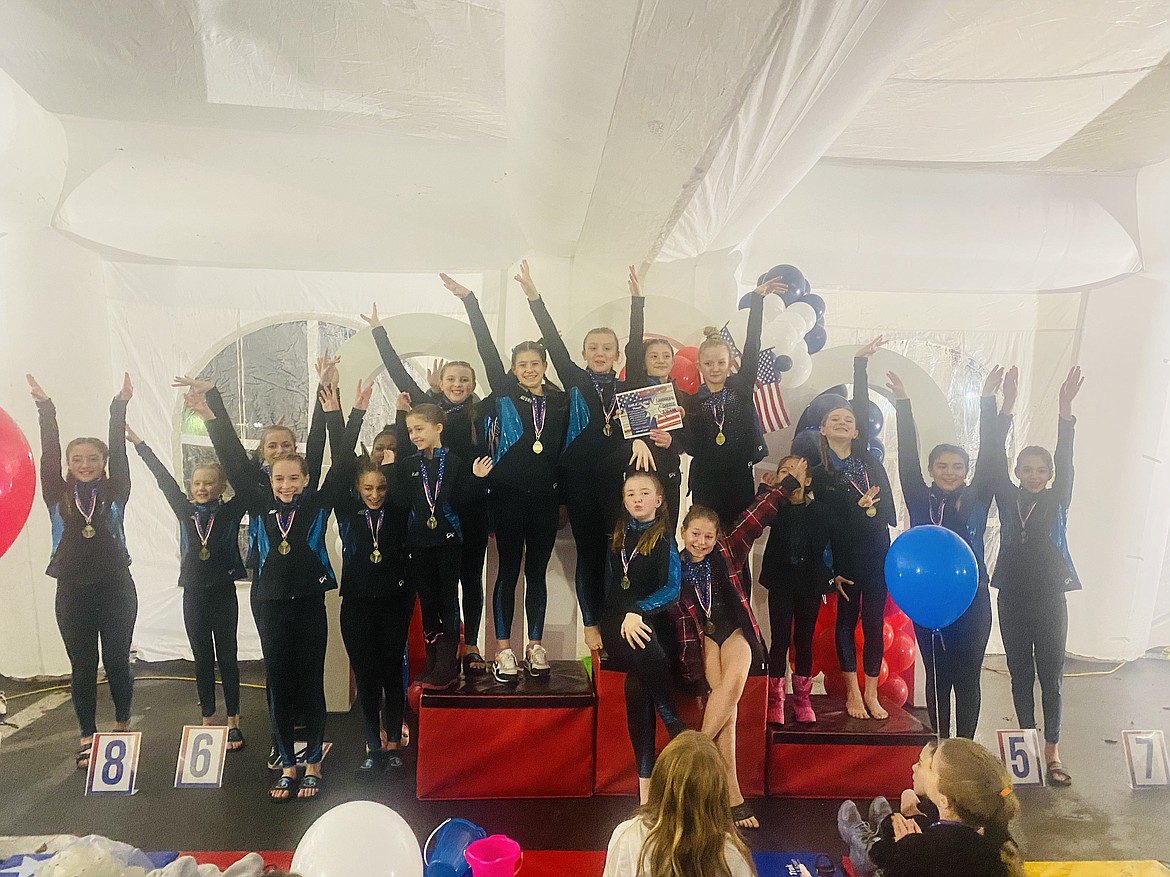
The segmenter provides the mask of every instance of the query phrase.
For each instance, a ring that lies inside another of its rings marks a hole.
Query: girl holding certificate
[[[479,426],[487,440],[493,463],[488,501],[494,525],[499,567],[492,598],[492,606],[497,648],[494,665],[495,679],[505,685],[520,681],[520,666],[510,642],[515,610],[515,592],[523,563],[528,642],[524,652],[524,667],[532,677],[549,676],[550,668],[542,640],[547,601],[546,570],[554,548],[559,519],[558,468],[568,420],[566,395],[546,380],[547,352],[539,341],[523,341],[512,350],[510,370],[505,370],[475,294],[445,274],[439,274],[443,284],[464,304],[493,393],[479,404]]]

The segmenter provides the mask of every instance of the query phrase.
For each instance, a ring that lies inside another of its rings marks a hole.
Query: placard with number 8
[[[227,748],[228,727],[224,726],[184,726],[177,763],[175,788],[219,788],[222,784],[222,778]]]
[[[136,793],[136,780],[141,738],[141,732],[124,732],[120,733],[98,733],[94,734],[85,794],[108,794],[131,795]]]

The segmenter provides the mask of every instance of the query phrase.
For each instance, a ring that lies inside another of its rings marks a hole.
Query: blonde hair
[[[663,499],[656,511],[654,523],[643,533],[636,546],[637,553],[645,557],[651,553],[659,540],[666,534],[668,511],[661,482],[656,476],[648,472],[635,472],[624,479],[622,487],[623,498],[625,485],[635,478],[643,478],[652,481],[659,498]],[[611,542],[612,550],[621,551],[624,544],[626,526],[632,519],[623,503],[623,509],[613,533]]]
[[[658,758],[651,776],[648,802],[635,812],[648,829],[639,858],[638,873],[651,877],[733,877],[727,858],[727,847],[729,843],[740,853],[754,875],[756,871],[748,848],[737,832],[730,812],[726,765],[711,739],[697,731],[684,731],[669,743]]]
[[[939,792],[948,799],[950,807],[965,825],[983,830],[985,838],[999,846],[1001,858],[1009,877],[1024,877],[1024,868],[1020,848],[1010,834],[1009,824],[1019,813],[1019,802],[1013,791],[1010,776],[998,759],[983,746],[964,738],[952,738],[941,741],[934,756]]]
[[[729,360],[731,357],[731,348],[727,341],[721,336],[718,328],[711,326],[707,326],[702,330],[705,337],[698,348],[699,359],[706,350],[720,347],[728,351]]]

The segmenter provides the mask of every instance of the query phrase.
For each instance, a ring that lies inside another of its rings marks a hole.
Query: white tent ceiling
[[[1165,0],[786,0],[597,0],[588,4],[545,0],[394,0],[355,2],[306,0],[8,0],[0,6],[0,66],[44,108],[62,118],[69,145],[68,174],[56,225],[97,248],[143,258],[204,264],[394,271],[505,266],[527,247],[597,263],[689,256],[741,243],[769,216],[822,156],[862,163],[952,163],[1083,171],[1132,169],[1170,155],[1170,14]]]

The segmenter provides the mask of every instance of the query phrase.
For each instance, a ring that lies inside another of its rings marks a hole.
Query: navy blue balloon
[[[806,297],[810,294],[811,290],[811,286],[809,282],[806,278],[802,276],[800,290],[801,288],[801,298]]]
[[[819,425],[800,430],[794,438],[789,453],[806,458],[811,466],[818,464],[820,459],[820,436]]]
[[[869,423],[869,432],[870,436],[875,437],[880,434],[884,426],[884,415],[881,409],[876,402],[869,400],[869,407],[868,415]]]
[[[780,355],[775,357],[775,365],[776,371],[781,373],[789,371],[793,366],[793,361],[790,355]]]
[[[742,310],[750,308],[753,294],[755,293],[750,292],[742,296],[738,303],[737,309]]]
[[[818,323],[803,337],[807,348],[810,354],[816,354],[823,348],[827,342],[827,332],[823,324]]]
[[[802,299],[803,294],[799,288],[794,288],[790,287],[788,290],[780,295],[781,299],[787,307]]]
[[[822,323],[826,305],[822,297],[813,293],[809,293],[801,299],[812,307],[817,317],[818,323]]]
[[[800,418],[801,428],[814,428],[819,429],[825,417],[831,410],[842,407],[851,408],[850,404],[845,397],[831,393],[824,393],[814,398]]]
[[[917,624],[931,630],[938,630],[954,623],[969,607],[976,593],[978,582],[978,570],[976,560],[969,545],[955,533],[941,526],[924,525],[912,528],[901,534],[891,545],[885,561],[885,577],[889,593],[898,607]]]
[[[868,449],[871,455],[880,463],[884,463],[886,451],[884,444],[881,440],[875,437],[870,439],[868,445]]]

